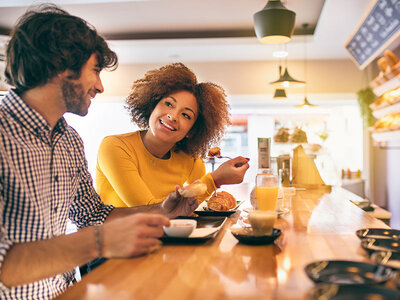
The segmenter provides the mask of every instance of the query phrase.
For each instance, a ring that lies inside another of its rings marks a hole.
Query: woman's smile
[[[161,118],[159,121],[162,126],[165,127],[171,131],[176,131],[177,129],[171,125],[166,122],[164,122]]]

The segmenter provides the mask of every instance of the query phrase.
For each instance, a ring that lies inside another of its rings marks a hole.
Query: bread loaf
[[[208,201],[208,208],[215,210],[222,211],[226,211],[235,207],[236,205],[236,200],[230,193],[223,191],[219,192],[215,192],[212,196]]]
[[[385,73],[386,72],[390,69],[387,68],[389,67],[387,61],[385,57],[382,57],[378,59],[377,63],[380,70]]]
[[[385,60],[386,58],[387,63],[389,66],[391,68],[399,62],[399,60],[395,54],[393,52],[389,50],[385,50],[384,54]]]
[[[203,183],[196,181],[191,184],[184,187],[178,189],[179,194],[184,197],[188,198],[200,196],[206,193],[207,189],[207,185]]]
[[[214,147],[210,149],[208,153],[209,158],[210,157],[219,156],[221,155],[221,149],[218,147]]]

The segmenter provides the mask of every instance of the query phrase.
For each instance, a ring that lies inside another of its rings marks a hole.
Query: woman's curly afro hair
[[[182,151],[195,157],[205,157],[208,149],[219,142],[225,132],[226,128],[230,123],[229,112],[229,105],[226,100],[226,94],[222,87],[212,83],[198,83],[195,74],[182,63],[173,63],[154,70],[148,71],[143,78],[137,80],[132,84],[131,92],[126,100],[126,107],[131,115],[131,120],[135,123],[142,129],[148,129],[150,115],[160,100],[175,92],[185,90],[193,94],[198,102],[199,110],[198,116],[190,132],[189,137],[185,137],[175,145],[174,151]]]

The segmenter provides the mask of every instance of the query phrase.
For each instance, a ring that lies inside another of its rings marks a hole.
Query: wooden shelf
[[[394,130],[394,131],[374,132],[372,133],[372,137],[375,143],[375,146],[386,147],[400,147],[400,130]]]
[[[400,101],[390,105],[386,106],[382,108],[377,109],[372,111],[374,117],[378,119],[383,117],[389,114],[393,113],[400,112]]]
[[[393,78],[374,88],[373,89],[374,94],[379,97],[380,96],[384,94],[386,92],[396,88],[400,87],[400,77],[398,74],[395,78],[394,76]]]

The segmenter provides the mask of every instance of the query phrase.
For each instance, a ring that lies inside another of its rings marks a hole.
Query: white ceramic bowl
[[[193,231],[196,228],[197,222],[196,220],[188,219],[176,219],[174,220],[170,220],[170,226],[166,227],[166,226],[163,227],[164,231],[168,236],[173,237],[188,237]]]

